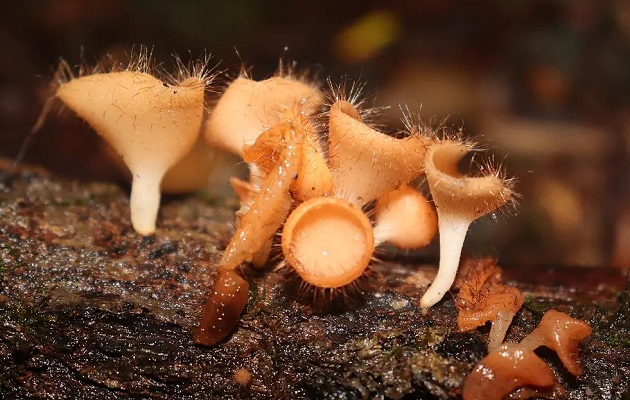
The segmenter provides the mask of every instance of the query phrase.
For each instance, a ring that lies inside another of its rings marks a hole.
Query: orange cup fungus
[[[282,235],[282,249],[287,261],[304,281],[319,288],[337,288],[349,284],[362,275],[369,263],[374,249],[374,239],[372,226],[368,218],[359,208],[343,199],[331,197],[319,197],[307,201],[299,205],[291,214],[285,223]]]

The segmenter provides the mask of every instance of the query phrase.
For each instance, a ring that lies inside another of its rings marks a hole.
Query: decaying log
[[[91,399],[146,398],[359,399],[364,398],[457,399],[464,378],[486,353],[487,328],[464,333],[456,332],[456,312],[452,295],[422,316],[418,302],[432,276],[435,268],[390,261],[374,265],[365,294],[348,306],[323,309],[295,296],[297,282],[280,269],[247,274],[251,290],[248,307],[235,333],[214,349],[195,345],[191,337],[220,257],[232,231],[234,206],[229,200],[214,200],[195,195],[163,199],[156,235],[141,238],[130,226],[127,191],[113,184],[72,182],[26,168],[11,176],[5,169],[0,172],[0,398],[56,398]],[[528,296],[506,339],[518,341],[533,329],[545,310],[553,307],[589,322],[595,333],[582,344],[581,359],[585,374],[577,378],[570,377],[552,351],[540,353],[552,366],[569,399],[620,398],[630,395],[630,308],[623,277],[607,270],[532,269],[505,272]]]

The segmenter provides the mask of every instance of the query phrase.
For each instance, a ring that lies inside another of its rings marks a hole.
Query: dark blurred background
[[[16,1],[1,0],[0,13],[0,155],[12,159],[42,110],[55,67],[62,56],[70,65],[93,64],[106,54],[119,59],[142,43],[153,48],[153,55],[169,69],[173,52],[186,59],[209,52],[228,76],[236,76],[242,64],[252,67],[253,78],[262,79],[273,73],[281,56],[316,75],[338,81],[344,76],[366,82],[366,91],[374,95],[376,105],[393,106],[384,119],[394,126],[400,126],[398,104],[407,104],[412,112],[419,112],[426,121],[446,119],[446,124],[481,138],[491,153],[519,178],[518,189],[523,196],[517,214],[486,219],[473,225],[466,247],[468,253],[498,256],[504,264],[557,263],[567,265],[628,267],[630,259],[630,0],[529,0],[468,2],[437,0],[279,2],[263,0],[177,1],[70,0]],[[98,137],[72,113],[52,113],[27,150],[25,162],[38,164],[69,178],[111,180],[118,178]]]

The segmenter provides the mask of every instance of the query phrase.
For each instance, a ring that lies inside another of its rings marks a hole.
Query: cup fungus
[[[375,243],[388,242],[397,247],[404,249],[416,249],[428,245],[435,235],[437,230],[437,218],[434,208],[421,193],[407,185],[402,185],[397,189],[392,191],[378,199],[375,209],[375,217],[376,221],[374,229]]]
[[[55,95],[83,119],[119,153],[132,174],[132,187],[130,201],[131,220],[134,228],[140,234],[146,235],[154,233],[160,198],[160,183],[167,170],[188,153],[199,134],[203,115],[205,83],[198,77],[192,77],[172,86],[147,73],[129,70],[118,72],[93,74],[70,80],[59,87]]]
[[[395,189],[402,184],[406,184],[421,174],[424,168],[424,159],[430,139],[415,132],[404,138],[398,139],[375,130],[363,122],[358,109],[346,100],[338,100],[330,107],[329,124],[329,165],[332,172],[336,195],[361,206]]]
[[[304,281],[319,288],[337,288],[350,284],[362,274],[369,264],[374,248],[374,239],[371,223],[365,214],[356,206],[342,199],[331,197],[321,197],[311,199],[299,205],[291,214],[285,223],[282,235],[282,249],[286,260]]]
[[[529,385],[540,387],[548,387],[554,384],[555,379],[551,370],[534,352],[538,347],[543,346],[549,347],[557,353],[560,359],[569,372],[576,376],[580,374],[581,370],[577,360],[579,343],[591,333],[591,329],[585,322],[571,318],[566,314],[554,310],[550,310],[545,313],[536,329],[519,343],[506,343],[490,353],[479,362],[465,381],[462,394],[464,400],[500,400],[520,386]]]
[[[545,346],[555,351],[563,364],[571,374],[577,376],[581,374],[581,369],[577,360],[578,348],[581,341],[590,335],[592,331],[589,325],[583,321],[575,319],[564,313],[552,309],[546,312],[538,325],[521,343],[526,346],[533,349],[541,346]]]
[[[302,111],[309,115],[315,112],[323,102],[322,97],[318,90],[310,85],[289,76],[277,76],[261,81],[255,81],[245,77],[239,77],[230,84],[217,103],[206,124],[204,135],[206,140],[212,145],[241,156],[243,155],[243,144],[252,144],[262,132],[270,128],[280,121],[287,110],[296,105],[301,106]]]
[[[503,399],[518,387],[529,385],[540,387],[547,387],[553,385],[555,380],[553,373],[548,365],[533,352],[520,344],[512,343],[506,343],[497,350],[489,353],[486,357],[479,362],[467,378],[463,387],[462,394],[463,400],[499,400]]]
[[[452,140],[446,140],[429,146],[425,164],[425,171],[434,203],[437,207],[439,236],[440,240],[440,257],[438,273],[434,281],[421,299],[420,304],[423,309],[427,309],[437,303],[450,288],[454,281],[460,259],[461,250],[469,226],[475,219],[492,212],[506,203],[512,196],[511,182],[501,177],[498,172],[478,177],[463,176],[458,170],[458,163],[472,148],[468,143]]]

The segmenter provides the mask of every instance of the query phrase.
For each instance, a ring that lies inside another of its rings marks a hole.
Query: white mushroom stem
[[[161,174],[157,176],[155,173],[138,173],[133,175],[133,179],[130,200],[130,205],[131,223],[135,230],[142,235],[148,235],[153,233],[156,228],[156,221],[160,203],[160,190]]]
[[[459,264],[462,246],[469,226],[474,220],[495,210],[507,202],[512,193],[509,182],[494,173],[478,177],[469,177],[461,174],[457,168],[458,163],[466,153],[472,150],[470,145],[452,140],[448,140],[434,144],[429,148],[426,159],[425,170],[432,196],[437,208],[440,243],[440,257],[439,270],[435,280],[420,301],[420,305],[424,310],[439,302],[453,284]]]
[[[451,287],[455,279],[460,260],[461,252],[468,228],[474,219],[464,215],[440,213],[438,208],[438,226],[440,245],[440,257],[438,273],[435,279],[427,291],[423,296],[420,303],[421,308],[425,309],[430,307],[439,301]]]
[[[509,327],[515,315],[515,312],[510,310],[502,310],[497,313],[496,318],[492,322],[492,326],[489,334],[488,349],[489,352],[497,350],[500,347],[504,340]]]

